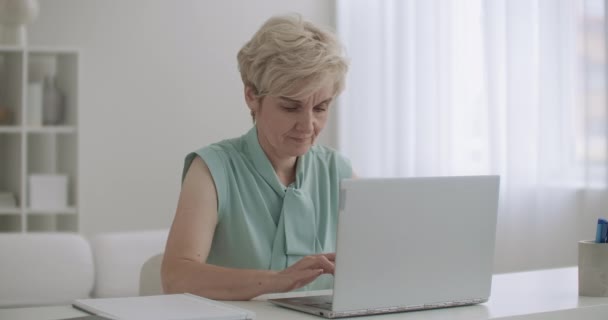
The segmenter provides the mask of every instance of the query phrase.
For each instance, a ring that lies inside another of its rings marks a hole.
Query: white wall
[[[279,0],[250,1],[228,0],[205,1],[199,0],[146,0],[116,1],[94,0],[43,0],[40,17],[29,29],[29,42],[33,45],[55,45],[83,48],[80,120],[81,231],[89,235],[99,232],[170,227],[179,191],[183,159],[187,152],[221,139],[235,137],[245,132],[252,124],[242,97],[242,86],[236,64],[236,52],[266,19],[274,14],[298,12],[312,21],[329,26],[334,24],[334,1],[320,0],[283,1]],[[320,142],[335,146],[335,124],[331,122]]]

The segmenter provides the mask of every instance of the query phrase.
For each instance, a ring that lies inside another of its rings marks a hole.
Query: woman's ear
[[[252,113],[257,113],[259,106],[259,100],[256,94],[256,91],[250,86],[245,84],[244,89],[244,93],[246,102],[249,108]]]

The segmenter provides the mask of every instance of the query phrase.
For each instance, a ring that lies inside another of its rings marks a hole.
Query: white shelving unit
[[[7,192],[13,194],[16,199],[16,206],[0,206],[0,232],[71,231],[78,231],[79,222],[78,177],[78,150],[79,68],[80,54],[77,49],[63,48],[0,46],[0,109],[10,110],[11,118],[10,123],[0,123],[0,193]],[[55,83],[65,98],[63,121],[56,125],[30,125],[28,119],[28,83],[38,81],[48,73],[54,74]],[[30,187],[28,181],[31,174],[55,174],[67,176],[68,185],[67,194],[67,206],[59,210],[34,210],[29,208]]]

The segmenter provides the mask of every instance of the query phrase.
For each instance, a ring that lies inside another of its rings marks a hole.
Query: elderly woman
[[[227,300],[250,299],[261,294],[302,289],[322,289],[331,287],[331,276],[322,274],[333,274],[340,179],[353,176],[349,162],[334,150],[314,143],[326,123],[331,105],[343,88],[347,64],[342,54],[342,47],[333,34],[295,16],[279,16],[268,20],[238,54],[238,64],[244,86],[244,96],[255,125],[244,136],[212,144],[186,156],[183,173],[181,193],[165,251],[162,267],[162,282],[166,293],[188,292],[214,299]]]

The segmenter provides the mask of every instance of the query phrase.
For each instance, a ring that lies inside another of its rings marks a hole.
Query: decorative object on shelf
[[[43,125],[57,125],[63,123],[64,111],[64,96],[63,94],[56,85],[54,76],[49,75],[45,77],[43,87],[43,104],[42,108],[43,114]]]
[[[55,212],[67,209],[67,175],[45,174],[33,174],[29,176],[29,185],[30,189],[29,198],[29,206],[31,210],[45,212]]]
[[[0,192],[0,208],[15,208],[17,207],[17,203],[16,198],[14,194],[10,192]]]
[[[29,82],[27,88],[27,110],[26,108],[27,124],[30,126],[37,127],[42,125],[43,121],[43,116],[42,112],[43,108],[43,86],[41,82]]]
[[[12,120],[12,113],[10,109],[9,108],[0,106],[0,125],[7,125],[11,124]]]
[[[0,0],[0,44],[5,45],[15,45],[20,46],[25,45],[27,41],[25,25],[33,21],[38,17],[39,11],[39,4],[37,0]]]

